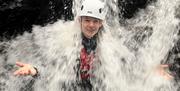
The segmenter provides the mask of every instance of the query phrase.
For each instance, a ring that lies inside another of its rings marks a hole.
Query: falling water
[[[116,5],[117,1],[115,0],[104,0],[107,5],[110,9],[109,9],[105,24],[105,31],[102,32],[102,36],[100,36],[97,49],[97,54],[94,65],[95,67],[94,72],[95,78],[91,79],[94,91],[176,91],[177,88],[173,80],[168,80],[157,74],[156,71],[157,66],[166,59],[166,56],[168,52],[173,46],[177,39],[177,33],[180,28],[178,26],[180,20],[175,17],[178,11],[176,11],[180,2],[179,0],[157,0],[157,2],[150,4],[146,9],[142,10],[133,18],[125,21],[127,23],[121,27],[117,22],[118,18],[117,14],[119,10]],[[80,49],[82,48],[80,34],[81,36],[80,29],[76,26],[79,26],[76,19],[74,21],[70,21],[66,22],[62,20],[60,20],[53,24],[50,24],[44,27],[38,26],[34,26],[32,33],[24,33],[24,35],[18,37],[10,41],[5,41],[0,43],[0,54],[0,90],[3,91],[72,91],[75,89],[79,90],[77,82],[76,71],[77,61],[75,60],[79,57]],[[17,60],[22,62],[31,64],[38,69],[40,75],[37,79],[30,76],[21,77],[23,76],[14,76],[13,72],[18,68],[14,65]],[[74,0],[74,12],[77,16],[77,8],[80,7],[81,0]],[[113,11],[114,15],[111,15]],[[111,18],[114,17],[115,19]]]
[[[168,81],[160,78],[162,77],[158,77],[157,74],[152,73],[154,69],[158,67],[159,65],[165,61],[168,53],[172,48],[174,44],[177,40],[178,38],[177,34],[179,29],[179,19],[176,18],[178,17],[175,17],[177,13],[176,9],[180,3],[180,1],[179,0],[175,0],[171,2],[167,0],[160,0],[148,6],[147,9],[143,10],[137,14],[137,17],[128,21],[130,25],[130,27],[128,24],[128,28],[133,31],[128,35],[133,36],[133,33],[136,33],[136,36],[134,38],[136,38],[136,41],[131,41],[133,42],[129,44],[133,44],[135,48],[132,47],[132,49],[136,49],[135,52],[137,59],[138,57],[138,61],[135,65],[134,73],[138,75],[145,76],[145,78],[141,77],[144,79],[143,86],[145,86],[145,91],[151,91],[155,89],[158,91],[176,91],[176,89],[171,82],[166,82]],[[142,43],[135,43],[139,41]],[[139,37],[137,37],[138,34]]]

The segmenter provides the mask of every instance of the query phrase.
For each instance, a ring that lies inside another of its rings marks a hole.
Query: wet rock
[[[7,0],[1,0],[0,3],[0,28],[2,33],[0,35],[0,41],[5,38],[10,39],[15,37],[19,34],[23,34],[25,30],[26,31],[31,32],[32,25],[45,25],[48,23],[52,23],[56,21],[58,20],[56,19],[72,20],[73,18],[72,8],[73,0]],[[118,5],[121,11],[119,15],[125,18],[132,18],[139,8],[145,8],[149,2],[154,1],[156,0],[118,0]]]
[[[11,39],[15,37],[20,34],[23,34],[25,30],[26,31],[31,32],[32,25],[45,25],[48,23],[52,23],[56,21],[57,21],[57,19],[71,20],[73,19],[73,15],[71,10],[72,8],[72,1],[70,0],[8,0],[4,0],[0,2],[0,26],[1,32],[0,37],[1,41],[6,38],[9,39]],[[64,8],[65,7],[67,8]]]

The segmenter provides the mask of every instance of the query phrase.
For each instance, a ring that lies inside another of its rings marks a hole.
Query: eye
[[[83,21],[90,22],[90,20],[88,19],[86,19]]]
[[[92,22],[96,23],[99,23],[99,20],[95,20]]]

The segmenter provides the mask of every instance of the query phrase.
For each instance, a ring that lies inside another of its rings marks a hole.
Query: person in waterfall
[[[97,39],[100,34],[99,33],[103,31],[103,22],[105,18],[106,13],[105,4],[102,2],[98,0],[85,0],[82,4],[81,8],[80,9],[80,13],[78,17],[82,34],[82,42],[83,48],[81,49],[80,56],[79,60],[80,60],[79,70],[78,74],[83,82],[84,82],[89,85],[89,89],[93,88],[92,87],[90,83],[90,79],[91,75],[89,71],[90,70],[92,69],[91,64],[93,61],[95,56],[95,52],[97,45]],[[20,62],[16,62],[16,65],[20,67],[19,69],[14,72],[14,75],[24,76],[28,75],[35,76],[40,75],[38,71],[38,68],[34,67],[33,65]],[[94,4],[95,2],[93,1],[96,1],[96,4]]]
[[[85,0],[82,4],[81,9],[80,7],[79,21],[82,34],[81,39],[82,37],[82,42],[83,48],[81,49],[79,61],[80,61],[79,69],[77,73],[79,73],[76,75],[80,76],[81,79],[83,83],[83,87],[86,86],[85,88],[90,90],[83,90],[86,91],[91,91],[92,87],[90,80],[90,78],[94,75],[90,74],[90,70],[92,70],[92,65],[91,65],[94,59],[96,52],[97,43],[98,35],[99,37],[102,31],[103,33],[103,22],[105,19],[106,13],[105,4],[98,0]],[[23,76],[30,75],[34,77],[38,76],[36,75],[42,75],[37,71],[39,71],[38,68],[34,67],[33,65],[20,62],[16,62],[16,65],[20,67],[19,69],[14,72],[14,75],[18,75]],[[165,73],[162,69],[160,72],[164,75]],[[160,69],[165,67],[167,66],[162,66]],[[97,2],[94,2],[95,1]]]

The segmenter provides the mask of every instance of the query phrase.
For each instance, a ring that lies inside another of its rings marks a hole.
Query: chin
[[[94,36],[92,35],[87,35],[84,37],[88,38],[92,38]]]

